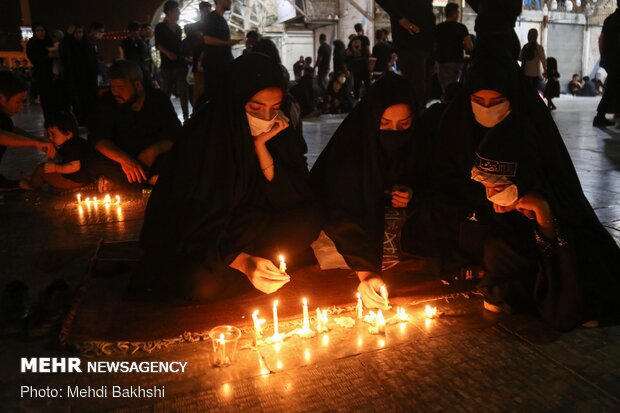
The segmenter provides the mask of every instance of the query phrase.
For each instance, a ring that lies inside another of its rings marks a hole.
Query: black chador
[[[410,177],[415,166],[411,160],[414,138],[414,126],[404,130],[380,130],[381,119],[386,108],[398,104],[407,104],[414,119],[417,109],[407,81],[398,75],[388,73],[375,82],[361,101],[342,123],[318,159],[311,172],[312,183],[316,194],[324,209],[327,221],[324,231],[333,241],[351,269],[359,271],[381,272],[383,246],[385,207],[391,205],[392,191],[396,184],[411,187],[415,198],[416,190]]]
[[[439,252],[446,261],[454,261],[456,265],[474,263],[480,256],[463,256],[463,250],[458,248],[459,236],[463,242],[467,235],[460,233],[467,218],[475,214],[480,224],[489,219],[491,211],[482,187],[470,180],[470,170],[475,158],[476,148],[489,129],[477,120],[472,109],[472,94],[484,90],[496,91],[509,101],[510,113],[501,122],[527,123],[533,132],[527,139],[545,163],[556,172],[553,179],[570,183],[573,193],[582,192],[576,172],[561,136],[547,108],[535,91],[527,87],[526,79],[515,60],[505,52],[497,51],[490,54],[482,54],[474,59],[465,84],[445,112],[440,125],[434,158],[432,163],[434,186],[438,191],[434,212],[434,223]]]
[[[582,191],[576,177],[557,169],[547,161],[544,153],[534,144],[536,133],[526,122],[504,122],[489,131],[478,147],[471,179],[480,182],[504,182],[517,188],[516,196],[520,200],[533,194],[547,203],[551,214],[540,223],[540,218],[520,212],[524,203],[519,201],[512,212],[494,214],[492,236],[487,240],[484,250],[484,264],[487,273],[482,282],[486,300],[508,312],[536,312],[552,328],[565,331],[591,320],[616,320],[620,314],[620,304],[617,298],[620,291],[620,251],[611,236],[600,223]],[[541,233],[541,224],[551,228],[551,234]]]
[[[178,290],[181,295],[200,298],[221,297],[229,287],[240,279],[247,284],[242,273],[229,269],[229,265],[241,252],[275,261],[280,252],[293,262],[296,254],[307,251],[320,230],[321,220],[314,206],[305,154],[306,148],[300,125],[291,125],[265,143],[273,159],[274,179],[267,181],[257,158],[245,109],[246,103],[258,92],[268,88],[280,88],[284,93],[285,85],[281,67],[264,55],[256,53],[242,56],[231,65],[223,94],[213,99],[193,117],[172,150],[172,160],[169,172],[162,175],[153,192],[147,208],[140,242],[145,251],[142,268],[159,273],[158,282]],[[283,116],[290,117],[285,99],[282,106]]]

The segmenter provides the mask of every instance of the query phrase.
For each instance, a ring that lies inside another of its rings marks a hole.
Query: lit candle
[[[389,307],[388,294],[387,289],[384,284],[380,288],[380,293],[383,298],[384,298],[385,304],[385,308],[387,308]]]
[[[363,305],[361,297],[361,295],[358,291],[357,296],[357,306],[356,304],[357,317],[358,319],[362,319],[363,317]]]
[[[90,205],[90,197],[87,197],[85,200],[86,203],[89,207]]]
[[[407,321],[409,317],[404,308],[398,307],[397,308],[397,315],[396,313],[397,318],[401,321]]]
[[[255,339],[257,344],[262,337],[262,332],[263,334],[262,325],[267,321],[264,319],[259,319],[258,316],[259,311],[255,310],[252,314],[252,318],[254,323],[255,333]]]
[[[106,204],[110,204],[111,203],[111,199],[109,194],[106,194],[104,198],[104,201],[102,201]]]
[[[281,255],[279,256],[280,264],[279,270],[284,273],[286,273],[287,269],[286,263],[284,259],[283,255]]]
[[[426,318],[433,319],[431,318],[436,318],[437,314],[437,309],[436,307],[432,307],[428,305],[426,305],[424,310]]]
[[[77,200],[78,204],[81,204],[81,195],[79,192],[77,195]]]
[[[227,364],[226,350],[225,341],[225,337],[224,333],[221,333],[219,339],[220,344],[222,351],[221,355],[222,355],[221,359],[223,364]]]
[[[116,200],[116,204],[120,204],[121,200],[120,196],[118,195],[115,196]]]
[[[94,196],[93,201],[96,205],[98,201],[97,202],[97,197],[95,197]]]
[[[273,306],[273,315],[274,329],[274,333],[273,338],[277,340],[278,339],[280,338],[278,322],[278,311],[277,313],[278,300],[275,300]]]
[[[378,333],[381,334],[385,333],[385,319],[380,309],[377,314],[376,323],[376,328]]]
[[[310,326],[308,310],[308,305],[307,300],[304,296],[303,301],[303,324],[302,328],[305,332],[306,331],[310,330]]]
[[[328,321],[327,310],[322,310],[319,308],[316,309],[317,323],[317,330],[319,333],[322,332],[327,331],[329,330],[328,325]]]

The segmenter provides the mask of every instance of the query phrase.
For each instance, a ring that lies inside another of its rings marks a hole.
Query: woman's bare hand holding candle
[[[240,253],[237,257],[229,266],[244,273],[248,278],[255,288],[267,294],[273,293],[290,281],[290,276],[281,272],[270,260],[244,253]]]
[[[381,294],[381,286],[385,287],[385,284],[382,279],[378,275],[368,272],[357,272],[360,282],[358,289],[365,307],[370,308],[380,308],[382,309],[386,307],[386,300]]]

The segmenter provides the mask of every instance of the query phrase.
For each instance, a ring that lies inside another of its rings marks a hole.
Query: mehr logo
[[[81,361],[80,359],[75,357],[65,358],[45,357],[47,358],[21,358],[21,373],[31,372],[34,373],[75,373],[73,372],[81,373],[82,371],[80,367]]]

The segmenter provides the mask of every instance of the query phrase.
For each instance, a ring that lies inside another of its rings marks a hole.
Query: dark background
[[[128,21],[151,22],[153,15],[165,0],[30,0],[32,23],[42,22],[48,30],[65,29],[69,23],[80,23],[87,27],[95,20],[105,24],[107,34],[100,43],[101,51],[106,61],[112,61],[117,55],[117,49],[121,41],[113,38],[125,36],[119,31],[125,31]],[[0,0],[0,50],[21,50],[20,37],[21,14],[19,0]]]

